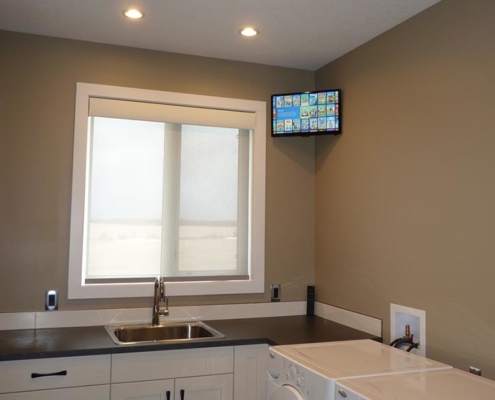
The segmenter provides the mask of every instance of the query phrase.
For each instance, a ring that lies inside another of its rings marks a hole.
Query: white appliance
[[[278,346],[270,347],[269,352],[267,372],[267,400],[341,400],[334,397],[336,381],[343,379],[390,374],[397,374],[416,371],[446,369],[451,368],[450,366],[431,360],[370,340],[349,341]]]
[[[495,400],[495,382],[457,369],[434,371],[395,375],[379,376],[340,381],[336,384],[335,395],[335,400],[471,400]]]

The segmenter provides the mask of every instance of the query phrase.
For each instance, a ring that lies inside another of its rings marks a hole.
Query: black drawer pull
[[[183,390],[180,390],[180,396],[181,400],[184,400],[185,396],[185,390],[181,389]]]
[[[41,374],[37,373],[33,373],[31,374],[31,378],[36,378],[54,376],[65,376],[67,375],[67,371],[65,370],[63,371],[62,371],[51,373]]]
[[[171,392],[170,391],[166,391],[166,400],[170,400],[170,396]]]

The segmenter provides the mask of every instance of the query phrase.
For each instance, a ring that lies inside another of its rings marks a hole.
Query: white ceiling
[[[163,51],[311,70],[315,70],[321,67],[434,4],[440,0],[0,0],[0,29],[6,30]],[[129,20],[122,15],[122,11],[132,6],[145,12],[145,18],[138,21]],[[241,28],[250,25],[261,31],[259,37],[245,38],[238,33]]]

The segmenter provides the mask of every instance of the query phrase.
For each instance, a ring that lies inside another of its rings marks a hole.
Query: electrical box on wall
[[[279,302],[281,297],[281,285],[279,284],[271,284],[271,288],[270,286],[271,292],[271,301],[274,302]]]
[[[421,310],[394,304],[391,304],[390,310],[391,314],[390,336],[391,341],[408,336],[412,342],[419,343],[419,347],[410,349],[411,353],[423,356],[426,356],[426,314],[424,310]]]

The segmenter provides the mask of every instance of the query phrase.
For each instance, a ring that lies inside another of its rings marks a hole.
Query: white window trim
[[[141,101],[186,106],[202,107],[215,109],[251,112],[255,114],[255,131],[253,141],[251,215],[249,261],[250,279],[246,280],[186,282],[171,282],[166,285],[166,296],[212,295],[217,294],[264,293],[265,225],[266,118],[266,102],[149,90],[81,83],[77,83],[75,113],[72,197],[70,239],[68,299],[145,297],[152,296],[152,283],[85,284],[83,277],[83,270],[84,206],[87,194],[85,191],[88,132],[89,98],[96,97]]]

